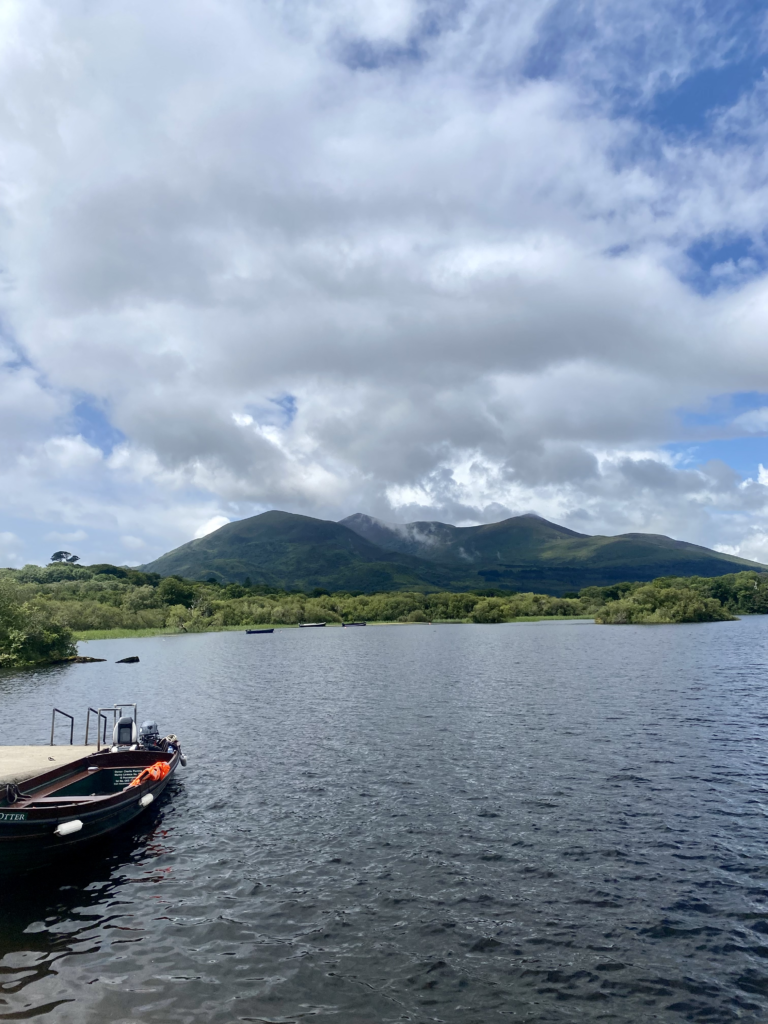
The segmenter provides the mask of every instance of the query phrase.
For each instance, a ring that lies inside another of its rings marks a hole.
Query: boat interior
[[[106,798],[126,790],[141,772],[160,761],[170,763],[178,752],[181,762],[186,763],[175,736],[160,738],[156,723],[147,721],[138,729],[137,703],[123,703],[104,708],[88,708],[84,745],[88,745],[91,715],[96,715],[96,749],[94,753],[23,781],[0,788],[0,808],[12,807],[16,810],[26,810],[36,807],[49,807],[53,804],[82,803]],[[70,745],[73,739],[74,717],[54,707],[51,728],[51,746],[53,741],[57,713],[70,721]],[[112,717],[112,746],[107,743],[108,714]],[[132,715],[124,715],[125,708],[132,708]]]
[[[69,765],[65,765],[18,785],[16,799],[9,802],[9,792],[0,791],[0,807],[12,806],[16,809],[28,809],[35,806],[46,806],[52,803],[79,803],[112,795],[129,787],[134,778],[144,769],[160,761],[170,762],[174,755],[169,752],[134,750],[114,753],[98,753]]]

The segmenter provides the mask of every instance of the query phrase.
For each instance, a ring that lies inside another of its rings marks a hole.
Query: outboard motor
[[[150,750],[156,750],[161,749],[159,745],[160,736],[157,723],[152,721],[145,721],[141,726],[139,732],[139,745],[144,748]]]
[[[124,748],[134,746],[137,742],[137,730],[135,722],[130,716],[123,716],[117,722],[113,731],[113,750],[117,748]]]

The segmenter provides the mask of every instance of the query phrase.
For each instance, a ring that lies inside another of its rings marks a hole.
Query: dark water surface
[[[75,712],[81,741],[85,707],[137,699],[140,719],[151,717],[180,736],[191,761],[168,793],[132,830],[79,865],[3,889],[0,913],[0,1020],[230,1024],[241,1021],[359,1024],[390,1022],[748,1021],[765,1019],[768,1002],[768,775],[766,758],[768,617],[732,623],[666,627],[600,627],[582,623],[290,630],[263,637],[232,633],[89,643],[83,650],[110,661],[0,677],[0,743],[46,742],[52,705]],[[139,653],[140,665],[115,665],[116,658]]]

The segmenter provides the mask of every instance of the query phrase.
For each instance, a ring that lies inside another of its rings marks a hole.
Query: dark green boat
[[[115,743],[110,747],[0,790],[0,875],[7,877],[38,869],[82,852],[92,840],[105,836],[128,823],[158,799],[169,783],[180,761],[186,763],[176,737],[167,737],[148,749],[138,745],[135,721],[124,717],[115,726]],[[120,744],[121,739],[133,739],[134,743]]]

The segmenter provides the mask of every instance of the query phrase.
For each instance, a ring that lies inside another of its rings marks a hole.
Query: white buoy
[[[83,828],[83,822],[77,818],[61,824],[54,830],[54,834],[58,835],[62,837],[78,832]]]
[[[148,793],[140,798],[139,803],[142,808],[146,807],[153,802],[154,798],[153,793]]]

